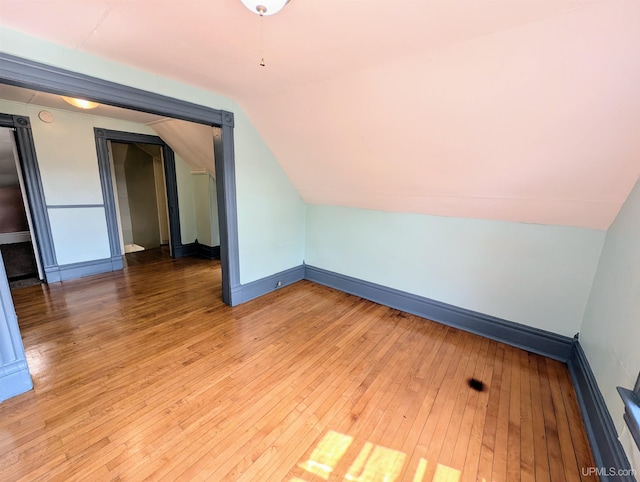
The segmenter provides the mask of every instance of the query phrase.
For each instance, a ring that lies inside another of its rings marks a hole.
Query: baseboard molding
[[[184,244],[174,247],[173,257],[177,258],[189,256],[196,256],[208,259],[220,259],[220,246],[216,246],[212,247],[196,242]]]
[[[311,266],[305,265],[305,279],[337,289],[375,302],[387,306],[472,333],[554,359],[565,362],[569,359],[574,341],[572,338],[483,314],[391,288]]]
[[[196,246],[196,255],[202,258],[209,259],[220,259],[220,246],[216,246],[212,247],[198,243]]]
[[[30,390],[33,388],[32,380],[25,359],[19,359],[6,364],[0,365],[0,402],[21,394]]]
[[[254,299],[283,287],[304,279],[305,273],[305,269],[304,264],[296,267],[286,270],[246,284],[231,288],[231,305],[234,306]]]
[[[22,231],[24,232],[4,233],[0,233],[0,244],[11,244],[23,242],[31,242],[31,236],[29,231]]]
[[[122,256],[118,255],[111,258],[102,259],[56,266],[50,267],[45,267],[45,279],[49,283],[69,280],[123,269],[123,263]]]
[[[568,366],[593,454],[596,467],[608,469],[606,473],[600,475],[601,482],[614,481],[633,481],[637,480],[632,475],[622,476],[617,475],[609,477],[608,474],[620,470],[631,475],[631,468],[623,448],[618,439],[618,435],[614,424],[584,352],[579,342],[575,342],[569,361]]]
[[[193,256],[197,254],[197,250],[196,243],[189,243],[187,244],[182,244],[174,247],[172,255],[175,258],[179,258],[189,256]]]

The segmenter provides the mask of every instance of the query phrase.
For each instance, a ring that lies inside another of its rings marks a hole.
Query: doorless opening
[[[164,183],[168,219],[166,230],[172,257],[182,257],[184,253],[180,232],[180,223],[174,153],[160,137],[147,135],[95,128],[95,135],[101,184],[103,194],[111,254],[112,259],[123,256],[128,249],[135,249],[132,244],[143,248],[160,246],[163,235],[160,228],[162,218],[159,213],[157,197],[158,191],[157,181],[158,177],[154,172],[153,156],[145,166],[145,152],[137,146],[146,145],[156,149],[162,160]],[[131,211],[130,195],[138,200]]]
[[[220,232],[220,253],[222,272],[222,296],[225,303],[232,305],[239,303],[235,296],[240,288],[234,147],[234,113],[204,106],[104,80],[32,61],[0,52],[0,81],[14,86],[34,89],[57,94],[83,98],[110,105],[138,110],[168,117],[219,127],[222,134],[217,141],[215,161],[217,202]],[[34,223],[46,274],[48,265],[57,267],[42,189],[40,182],[39,200],[30,203],[34,212]],[[117,241],[117,225],[114,231],[112,238]],[[35,161],[35,152],[33,148],[30,156]],[[171,194],[167,179],[167,196]],[[48,238],[43,243],[39,237]],[[173,237],[173,229],[170,225],[170,232]]]
[[[109,147],[114,189],[114,198],[116,202],[121,249],[125,254],[168,246],[170,241],[168,211],[164,173],[164,168],[160,146],[145,144],[133,144],[113,142],[109,141]]]
[[[43,278],[43,272],[40,261],[37,244],[34,233],[19,160],[14,138],[14,129],[6,127],[0,127],[0,249],[10,287],[14,289],[40,283]]]

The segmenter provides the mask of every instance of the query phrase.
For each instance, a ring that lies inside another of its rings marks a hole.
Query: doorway
[[[216,152],[215,161],[217,199],[220,228],[220,254],[222,270],[222,296],[225,303],[232,305],[239,303],[240,279],[234,145],[234,116],[232,112],[212,108],[151,92],[31,61],[0,52],[0,62],[2,66],[0,81],[15,86],[70,96],[87,98],[91,100],[217,127],[221,130],[220,135],[214,138]],[[46,274],[49,266],[57,266],[42,188],[35,165],[35,153],[31,147],[22,161],[29,164],[25,170],[37,236]],[[107,219],[111,216],[111,207],[108,202],[109,192],[103,192]],[[114,254],[111,234],[117,242],[117,224],[113,233],[108,221],[111,253]],[[18,139],[30,138],[29,130],[22,128],[23,133],[18,132]],[[174,227],[170,214],[171,245],[175,244]],[[171,210],[171,192],[169,179],[167,179],[167,198]],[[103,147],[97,138],[99,156]],[[29,119],[19,119],[26,127]],[[99,165],[101,177],[106,174]],[[6,123],[14,121],[7,117]],[[4,117],[0,115],[0,123]]]
[[[186,255],[185,248],[181,242],[176,173],[174,151],[158,136],[94,128],[101,185],[103,194],[110,248],[112,258],[126,259],[125,245],[132,252],[141,248],[147,249],[153,246],[161,246],[163,240],[168,240],[169,254],[174,258]],[[147,178],[146,187],[140,188],[137,184],[137,178]],[[134,223],[138,231],[136,238],[141,244],[134,243]],[[116,172],[114,154],[118,161],[118,176]],[[131,209],[130,196],[134,202],[133,214]],[[166,217],[159,212],[165,207]],[[125,233],[131,242],[125,243]],[[161,178],[164,182],[163,186],[158,186]],[[127,181],[127,169],[131,180]],[[138,219],[137,223],[133,220],[134,215]],[[121,209],[119,195],[123,203]],[[159,232],[159,241],[155,235]],[[167,200],[162,202],[163,197]]]
[[[168,246],[170,241],[168,212],[162,153],[159,145],[123,143],[109,140],[109,147],[113,169],[115,201],[117,209],[120,240],[122,252],[126,254]]]
[[[10,288],[16,289],[41,283],[44,276],[35,237],[19,159],[16,148],[13,129],[8,127],[0,127],[0,249]]]

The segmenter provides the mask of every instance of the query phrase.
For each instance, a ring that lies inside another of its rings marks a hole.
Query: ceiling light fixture
[[[244,5],[251,11],[260,15],[261,16],[267,16],[275,14],[284,8],[289,1],[290,0],[241,0]]]
[[[99,103],[77,98],[73,98],[64,96],[62,96],[62,99],[72,106],[77,107],[83,109],[91,109],[95,108],[100,105]]]

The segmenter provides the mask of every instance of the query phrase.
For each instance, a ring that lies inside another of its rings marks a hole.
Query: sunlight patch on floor
[[[392,482],[398,480],[401,476],[407,457],[406,453],[368,442],[366,442],[344,476],[344,480],[355,482]],[[315,476],[328,480],[335,469],[353,442],[353,437],[333,431],[328,431],[315,448],[307,461],[300,463],[298,467]],[[451,467],[437,463],[432,482],[459,482],[461,475],[461,471]],[[424,478],[428,464],[426,459],[420,458],[416,471],[413,477],[413,482],[426,482]],[[304,478],[294,477],[288,482],[305,482]]]
[[[316,447],[310,457],[306,462],[299,464],[299,466],[306,471],[321,477],[327,481],[330,474],[349,447],[354,438],[334,431],[329,431],[322,439]]]
[[[435,474],[432,480],[434,482],[458,482],[460,479],[461,471],[452,468],[441,464],[437,464]]]

